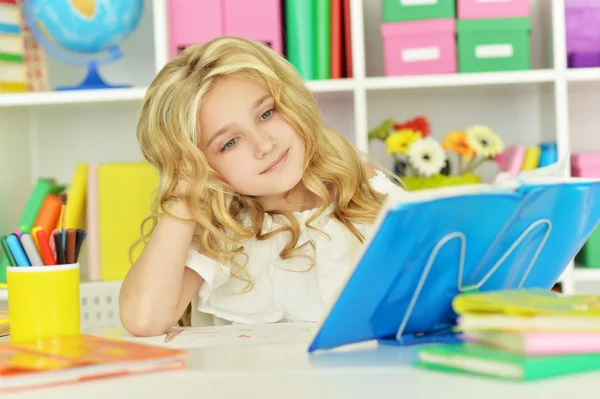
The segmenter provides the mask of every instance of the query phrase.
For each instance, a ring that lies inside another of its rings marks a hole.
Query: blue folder
[[[525,288],[551,288],[583,245],[600,220],[600,180],[570,178],[561,182],[550,178],[508,187],[478,186],[455,189],[429,190],[430,199],[390,198],[382,211],[376,232],[367,244],[361,258],[318,330],[309,348],[309,352],[334,348],[342,345],[373,340],[401,345],[408,345],[423,342],[453,340],[452,328],[456,325],[457,316],[451,306],[452,299],[461,292]]]

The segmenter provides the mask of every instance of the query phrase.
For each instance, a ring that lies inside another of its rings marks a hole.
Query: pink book
[[[463,334],[467,340],[476,342],[494,347],[511,352],[531,356],[591,353],[600,353],[600,334],[596,333],[576,333],[544,332],[540,333],[536,332],[521,333],[495,332],[470,331]]]
[[[515,177],[521,172],[526,151],[525,146],[513,145],[506,151],[503,159],[504,165],[503,171],[509,173],[511,176]]]
[[[87,215],[87,228],[88,234],[86,238],[87,242],[88,258],[88,281],[101,281],[101,276],[99,242],[98,213],[98,164],[89,164],[88,170],[87,189],[87,204],[86,209]]]

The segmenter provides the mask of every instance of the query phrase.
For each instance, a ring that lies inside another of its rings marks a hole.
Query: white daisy
[[[495,134],[491,129],[486,126],[480,125],[476,125],[466,130],[466,143],[474,150],[476,154],[486,158],[492,158],[504,151],[504,144],[500,137]]]
[[[413,142],[408,150],[408,159],[413,168],[421,175],[429,177],[440,173],[446,163],[447,155],[438,141],[430,137],[427,137]]]

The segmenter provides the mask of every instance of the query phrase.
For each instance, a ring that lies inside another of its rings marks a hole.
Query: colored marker
[[[35,226],[31,231],[31,235],[35,244],[36,247],[39,253],[40,249],[40,248],[38,240],[37,232],[44,229],[40,226]]]
[[[43,266],[42,260],[35,246],[33,239],[29,233],[22,233],[21,237],[20,237],[23,248],[32,266]]]
[[[60,231],[58,232],[53,234],[54,242],[55,242],[56,254],[57,264],[66,264],[65,253],[64,249],[62,245],[62,232]]]
[[[42,229],[36,232],[37,238],[40,245],[40,255],[45,266],[56,265],[56,259],[53,254],[49,244],[49,240],[44,230]]]
[[[8,259],[10,264],[10,266],[17,266],[16,260],[15,259],[8,245],[7,238],[7,236],[3,235],[0,239],[0,243],[4,252]]]
[[[31,265],[18,238],[15,234],[12,234],[7,237],[7,241],[9,248],[12,253],[14,257],[16,262],[16,266],[22,267],[23,266],[31,266]]]

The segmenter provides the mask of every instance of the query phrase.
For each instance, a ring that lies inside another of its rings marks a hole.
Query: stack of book
[[[0,0],[0,92],[21,92],[28,91],[27,76],[27,67],[25,61],[25,52],[21,10],[16,0]]]
[[[418,366],[445,371],[456,371],[485,376],[517,380],[534,380],[589,371],[600,370],[600,297],[589,295],[561,296],[553,292],[535,289],[509,290],[457,295],[452,306],[458,315],[458,327],[465,342],[452,344],[436,344],[425,348],[419,352]]]

